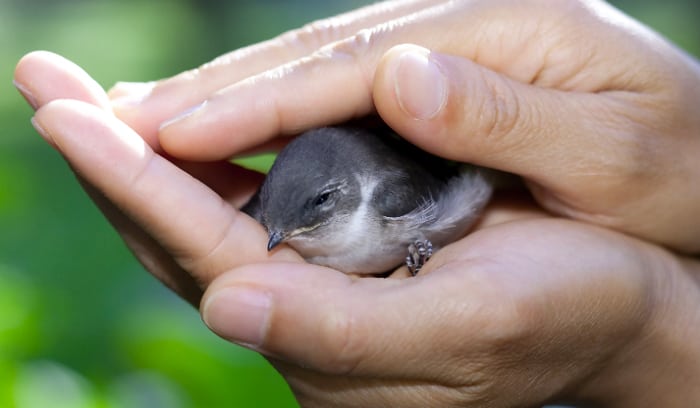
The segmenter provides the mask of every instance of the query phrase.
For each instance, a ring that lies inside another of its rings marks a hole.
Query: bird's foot
[[[433,248],[432,243],[428,240],[418,240],[408,246],[408,255],[405,262],[408,269],[412,276],[416,275],[427,261],[429,260],[433,253]]]

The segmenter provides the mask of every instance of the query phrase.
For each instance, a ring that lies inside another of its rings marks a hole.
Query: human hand
[[[100,86],[79,67],[60,56],[46,52],[34,52],[25,56],[16,66],[14,83],[37,113],[32,122],[49,143],[64,156],[86,191],[112,224],[141,263],[156,277],[193,305],[198,305],[203,290],[214,277],[225,270],[251,262],[262,262],[269,259],[301,259],[292,251],[284,248],[270,255],[265,249],[266,234],[258,223],[234,210],[246,202],[259,185],[263,175],[236,166],[226,161],[207,163],[173,162],[158,154],[135,133],[113,115],[106,95]]]
[[[264,43],[230,53],[198,69],[152,84],[121,84],[111,91],[116,115],[171,155],[188,160],[222,159],[267,144],[280,135],[290,135],[314,127],[375,113],[408,140],[438,155],[523,175],[538,202],[553,213],[606,226],[687,252],[700,252],[700,190],[696,181],[700,172],[700,118],[695,110],[700,103],[700,70],[698,63],[654,33],[601,1],[458,1],[426,0],[385,2],[307,26]],[[205,102],[197,109],[172,119],[187,108]],[[424,46],[393,47],[408,43]]]
[[[615,233],[560,220],[512,220],[533,217],[531,211],[501,210],[488,212],[483,229],[436,254],[424,271],[425,276],[414,279],[353,279],[334,271],[304,264],[292,251],[264,252],[266,237],[259,225],[234,209],[252,190],[241,187],[240,169],[225,167],[231,176],[217,184],[200,171],[198,180],[154,152],[139,136],[112,115],[98,86],[75,66],[54,55],[40,53],[27,55],[17,67],[16,82],[38,110],[34,119],[39,131],[62,153],[146,267],[195,303],[200,289],[209,287],[203,310],[206,321],[223,336],[268,354],[305,405],[328,406],[329,398],[339,405],[372,406],[374,402],[405,406],[431,403],[506,404],[510,397],[526,403],[564,397],[625,402],[640,398],[690,398],[697,368],[696,334],[697,275],[688,275],[698,264]],[[267,318],[260,313],[268,305],[272,306]],[[239,309],[247,301],[250,310]],[[671,400],[657,405],[673,406]]]
[[[700,348],[695,340],[700,333],[700,286],[700,262],[681,260],[658,248],[610,231],[570,221],[540,218],[505,222],[497,220],[437,253],[415,279],[354,279],[319,266],[283,263],[243,266],[214,279],[202,302],[202,314],[209,327],[223,337],[266,354],[291,387],[302,407],[423,407],[427,406],[472,407],[538,406],[557,402],[580,403],[613,407],[684,407],[700,398],[696,382],[700,375]],[[492,209],[490,218],[513,218],[512,210]]]

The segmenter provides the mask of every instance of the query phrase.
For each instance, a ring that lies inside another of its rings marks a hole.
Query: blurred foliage
[[[271,366],[258,355],[222,341],[205,329],[196,311],[163,288],[134,261],[117,236],[80,189],[62,159],[35,135],[28,121],[32,113],[10,85],[14,64],[25,52],[44,48],[64,55],[85,68],[106,88],[118,80],[148,80],[168,76],[198,65],[229,50],[267,38],[311,20],[356,7],[365,1],[246,1],[124,0],[22,1],[0,0],[0,122],[3,130],[0,145],[0,407],[38,407],[169,407],[296,406],[290,392]],[[671,0],[664,2],[632,0],[612,2],[696,55],[700,55],[699,4],[694,1]]]

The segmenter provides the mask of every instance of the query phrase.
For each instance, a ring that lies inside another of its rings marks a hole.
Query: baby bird
[[[288,244],[309,262],[354,274],[377,274],[389,271],[405,262],[411,273],[415,275],[436,249],[463,237],[478,217],[490,198],[493,190],[490,171],[468,164],[455,164],[431,155],[404,141],[387,129],[380,131],[345,126],[315,129],[298,136],[280,152],[262,185],[243,210],[263,225],[269,233],[268,251],[283,243]]]

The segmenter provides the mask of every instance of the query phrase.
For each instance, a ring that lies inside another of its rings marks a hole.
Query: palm
[[[616,233],[563,220],[539,218],[514,220],[485,227],[437,253],[417,278],[408,278],[401,281],[369,278],[355,282],[352,292],[330,297],[337,299],[352,297],[356,332],[348,335],[347,343],[332,356],[328,366],[314,362],[311,369],[272,360],[305,406],[346,406],[347,401],[354,401],[359,406],[425,406],[427,401],[439,401],[441,406],[512,406],[526,406],[550,401],[565,389],[582,385],[582,380],[604,368],[615,351],[639,330],[648,297],[648,276],[640,272],[636,259],[639,244]],[[520,218],[522,211],[493,209],[489,218],[503,217]],[[275,352],[276,339],[270,338],[264,347]],[[526,401],[517,397],[524,388],[531,391]],[[373,343],[380,355],[372,354],[365,343]],[[296,296],[314,296],[296,288]],[[406,272],[398,270],[394,277],[403,278]],[[369,328],[366,320],[381,322]]]

